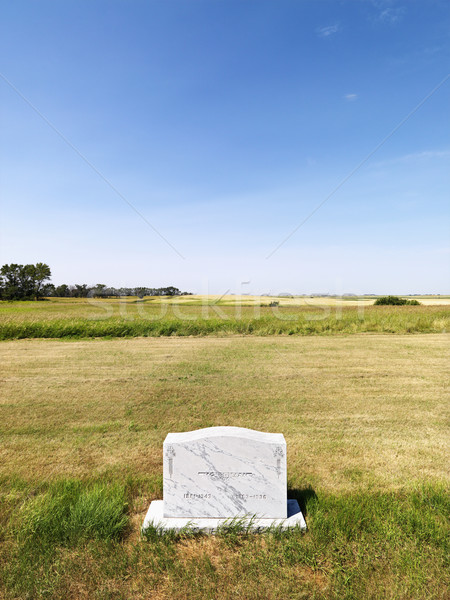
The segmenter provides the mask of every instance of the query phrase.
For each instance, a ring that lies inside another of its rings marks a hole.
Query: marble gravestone
[[[213,427],[185,433],[168,433],[163,445],[163,500],[152,502],[144,521],[143,530],[151,524],[162,528],[179,530],[186,526],[212,532],[225,522],[238,518],[256,530],[274,525],[285,528],[295,526],[307,528],[297,501],[287,499],[286,442],[282,434],[260,432],[238,427]]]

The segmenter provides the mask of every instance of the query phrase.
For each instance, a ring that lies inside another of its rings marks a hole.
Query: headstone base
[[[164,504],[163,500],[156,500],[151,503],[143,523],[142,530],[143,531],[152,525],[163,530],[172,530],[179,531],[185,528],[195,531],[199,531],[207,533],[215,533],[218,528],[233,521],[231,518],[172,518],[164,517]],[[287,500],[287,511],[288,517],[285,519],[261,518],[247,517],[235,519],[245,527],[248,526],[251,530],[256,531],[267,529],[271,527],[279,527],[283,529],[298,527],[302,529],[306,529],[306,524],[297,500]]]

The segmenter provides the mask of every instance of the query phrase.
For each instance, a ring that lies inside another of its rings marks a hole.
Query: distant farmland
[[[245,296],[241,297],[233,296],[218,297],[212,296],[185,296],[166,298],[157,297],[110,299],[77,299],[53,298],[38,302],[0,302],[0,339],[45,338],[75,338],[108,337],[235,335],[338,335],[360,333],[440,333],[449,329],[450,321],[450,298],[419,298],[421,306],[373,306],[374,299],[339,299],[327,297],[319,298],[281,298]]]

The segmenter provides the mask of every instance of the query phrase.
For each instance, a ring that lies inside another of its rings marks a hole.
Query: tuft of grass
[[[197,531],[188,522],[188,524],[179,530],[179,531],[167,529],[157,525],[149,524],[145,529],[141,531],[141,535],[142,539],[148,542],[157,543],[157,542],[170,543],[178,541],[202,536],[204,533]]]
[[[110,540],[117,540],[122,536],[128,524],[127,505],[124,486],[98,483],[91,485],[83,485],[81,481],[71,480],[61,480],[52,484],[47,491],[30,500],[26,501],[19,512],[16,530],[19,542],[43,545],[58,544],[71,546],[88,539]]]
[[[223,544],[231,548],[241,546],[244,540],[251,534],[252,536],[253,518],[248,521],[241,518],[233,518],[226,521],[217,528],[216,535],[220,538],[222,538]]]

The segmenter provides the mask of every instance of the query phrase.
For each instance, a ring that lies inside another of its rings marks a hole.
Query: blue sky
[[[200,293],[328,292],[339,293],[450,293],[449,189],[450,157],[449,121],[450,91],[450,6],[447,1],[417,0],[189,0],[27,1],[3,1],[0,10],[0,100],[1,104],[0,187],[2,203],[1,264],[46,262],[51,266],[54,282],[123,285],[175,286]]]

